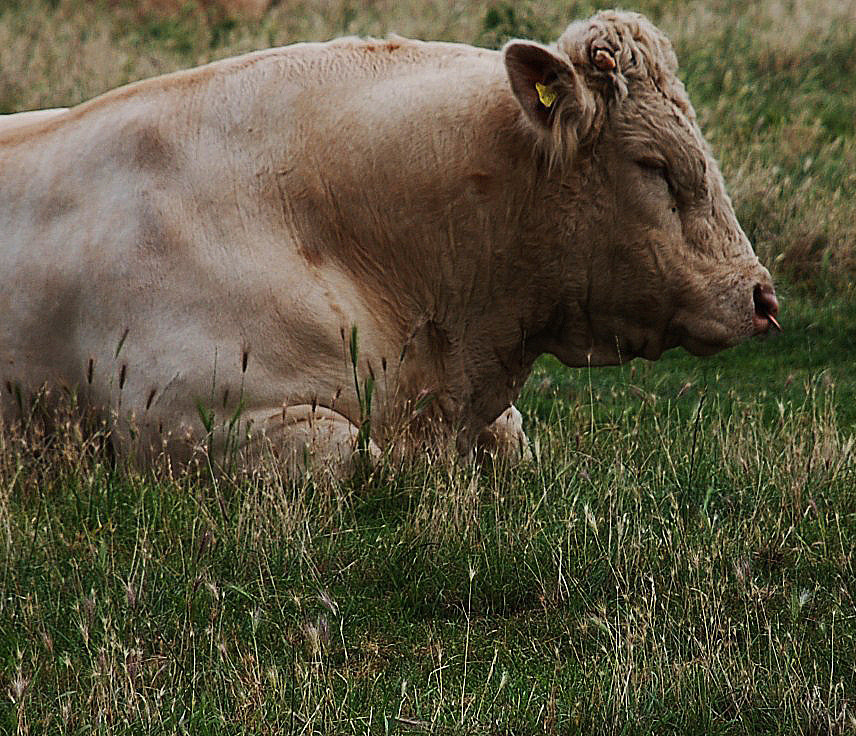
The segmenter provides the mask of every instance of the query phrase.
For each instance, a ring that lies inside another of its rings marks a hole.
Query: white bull
[[[778,309],[770,280],[737,223],[716,163],[700,133],[667,39],[643,17],[628,13],[606,13],[570,26],[554,46],[512,41],[500,52],[441,42],[343,40],[268,50],[127,86],[71,109],[0,122],[0,376],[4,416],[16,416],[25,397],[45,386],[64,386],[89,405],[110,410],[119,446],[185,457],[189,446],[217,427],[266,436],[283,454],[349,464],[357,431],[367,418],[366,386],[373,384],[371,452],[401,436],[412,442],[436,432],[453,435],[464,453],[481,443],[514,452],[526,447],[519,414],[511,405],[538,355],[549,351],[571,366],[615,363],[681,345],[699,355],[714,352],[767,329]]]

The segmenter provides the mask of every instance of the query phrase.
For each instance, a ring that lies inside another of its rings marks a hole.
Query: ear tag
[[[538,82],[536,82],[535,86],[540,100],[543,105],[548,108],[552,107],[558,97],[558,93],[551,87]]]

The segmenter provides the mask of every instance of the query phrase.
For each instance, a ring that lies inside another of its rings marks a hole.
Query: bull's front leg
[[[264,457],[267,453],[282,465],[287,475],[294,477],[309,472],[330,472],[336,479],[345,479],[355,471],[361,458],[373,463],[380,458],[381,452],[375,442],[369,438],[360,438],[358,427],[341,414],[325,407],[308,405],[286,406],[277,411],[257,411],[241,418],[249,428],[249,437],[243,453],[250,457]]]
[[[517,408],[512,405],[507,409],[493,422],[482,430],[476,438],[476,452],[490,454],[491,456],[512,461],[529,461],[532,457],[527,437],[523,429],[522,415]]]

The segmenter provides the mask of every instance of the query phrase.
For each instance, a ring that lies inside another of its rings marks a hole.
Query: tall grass
[[[73,421],[61,423],[51,435],[3,433],[0,451],[1,658],[4,694],[0,720],[9,731],[70,733],[175,732],[363,733],[416,731],[442,733],[853,733],[856,633],[853,540],[856,528],[856,437],[839,382],[855,346],[835,348],[842,359],[820,370],[790,366],[786,357],[824,348],[807,337],[794,344],[770,343],[747,382],[739,377],[760,346],[748,346],[707,365],[679,357],[586,375],[541,364],[522,397],[535,460],[515,467],[425,459],[402,464],[388,459],[353,483],[334,484],[324,475],[293,482],[270,467],[214,476],[204,464],[178,477],[142,475],[111,458],[96,432],[84,435]],[[840,306],[846,324],[854,309]],[[823,318],[804,307],[808,321]]]
[[[369,733],[411,729],[447,733],[732,733],[847,733],[855,729],[856,629],[852,540],[856,531],[856,439],[838,425],[834,391],[819,378],[806,385],[802,403],[775,404],[776,420],[762,423],[757,400],[738,398],[734,406],[700,390],[688,393],[686,405],[656,396],[655,375],[617,387],[616,412],[602,417],[585,405],[557,401],[531,428],[535,461],[514,468],[441,462],[383,463],[358,484],[287,480],[270,468],[214,478],[203,468],[176,478],[160,480],[123,468],[81,438],[72,424],[42,442],[5,433],[0,454],[0,519],[3,598],[0,602],[0,657],[5,678],[0,720],[9,731],[37,733],[170,732]]]

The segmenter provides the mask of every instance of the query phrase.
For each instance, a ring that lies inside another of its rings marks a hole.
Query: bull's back
[[[11,132],[20,130],[22,128],[54,119],[66,112],[68,108],[53,108],[49,109],[44,109],[27,111],[3,115],[0,115],[0,136]]]

